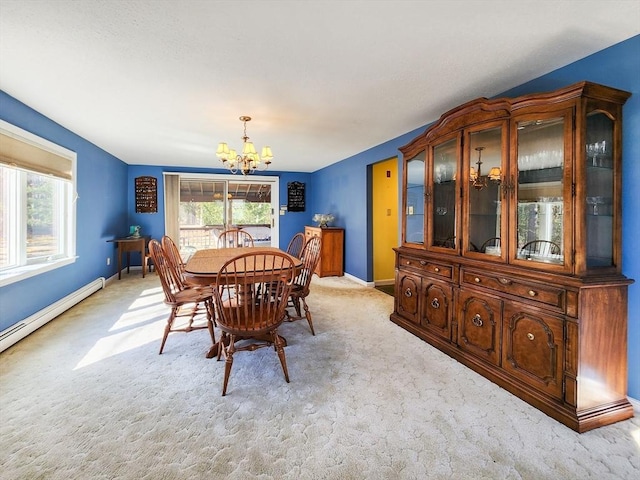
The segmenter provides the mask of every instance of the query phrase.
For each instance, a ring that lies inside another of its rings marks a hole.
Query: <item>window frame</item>
[[[15,189],[9,194],[13,196],[10,207],[14,222],[20,226],[19,231],[13,233],[9,243],[14,248],[18,248],[19,252],[14,252],[18,261],[17,265],[0,271],[0,287],[24,280],[67,265],[74,263],[76,259],[76,229],[77,153],[70,150],[0,119],[0,132],[6,135],[27,143],[64,158],[71,162],[71,179],[67,180],[54,175],[50,177],[60,180],[61,184],[56,187],[62,190],[61,196],[62,200],[57,210],[64,231],[61,235],[64,246],[62,256],[43,261],[34,261],[27,259],[25,234],[27,218],[26,205],[27,200],[26,181],[21,181],[19,177],[26,177],[26,172],[30,172],[40,175],[46,175],[35,170],[21,168],[16,166],[16,172],[18,176],[15,182]],[[6,158],[1,162],[3,167],[11,168]]]

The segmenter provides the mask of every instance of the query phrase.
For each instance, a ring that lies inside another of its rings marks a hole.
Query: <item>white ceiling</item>
[[[481,96],[490,97],[640,33],[640,0],[391,0],[244,1],[168,0],[0,0],[0,88],[9,94],[129,164],[211,167],[219,166],[214,151],[219,140],[241,148],[242,125],[239,115],[253,116],[246,131],[258,148],[269,143],[275,155],[273,170],[312,172],[436,120],[444,111]]]

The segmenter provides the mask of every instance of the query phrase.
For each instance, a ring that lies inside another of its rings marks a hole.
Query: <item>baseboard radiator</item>
[[[97,291],[105,287],[105,277],[100,277],[59,300],[53,304],[37,312],[25,319],[0,332],[0,353],[14,344],[67,310]]]

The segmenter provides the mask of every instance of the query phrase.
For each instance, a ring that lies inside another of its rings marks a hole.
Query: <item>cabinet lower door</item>
[[[527,311],[515,305],[505,305],[504,318],[504,333],[503,366],[504,370],[539,390],[557,398],[562,399],[564,345],[563,326],[563,320],[552,316]]]
[[[451,338],[452,298],[452,290],[451,286],[445,283],[437,282],[427,278],[423,278],[423,313],[421,319],[421,326],[427,330],[450,341]]]
[[[401,272],[397,273],[396,285],[395,287],[396,291],[395,300],[397,304],[396,310],[400,316],[416,324],[420,324],[419,299],[421,281],[419,277]]]
[[[501,327],[501,300],[481,293],[461,289],[460,296],[458,318],[458,346],[476,356],[496,365],[500,365]]]

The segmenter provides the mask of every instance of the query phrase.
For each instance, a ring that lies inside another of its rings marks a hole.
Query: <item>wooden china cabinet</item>
[[[630,93],[583,81],[553,92],[493,100],[477,99],[445,113],[436,123],[400,150],[403,155],[403,203],[402,244],[396,250],[396,299],[391,320],[579,433],[632,417],[633,409],[627,398],[627,289],[632,281],[621,274],[621,179],[622,107]]]

